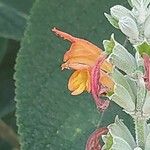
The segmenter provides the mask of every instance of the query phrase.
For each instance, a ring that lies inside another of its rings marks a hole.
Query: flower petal
[[[88,41],[83,39],[77,38],[67,33],[61,31],[55,28],[51,30],[54,32],[55,32],[55,34],[71,42],[72,43],[77,43],[76,47],[77,46],[79,46],[75,48],[79,49],[77,48],[84,48],[87,52],[87,50],[90,51],[92,52],[90,53],[96,54],[100,54],[98,53],[102,52],[102,50],[90,42],[88,42]]]
[[[85,57],[73,57],[71,58],[65,63],[64,64],[68,65],[66,66],[70,68],[70,65],[75,63],[84,65],[85,66],[90,66],[88,67],[92,66],[91,67],[95,64],[95,58],[91,57],[87,57],[89,56]],[[76,68],[71,68],[74,69]]]
[[[86,84],[86,89],[89,93],[91,90],[91,79],[90,81],[91,77],[90,73],[91,72],[87,71],[87,79],[88,77]]]
[[[100,82],[104,87],[108,88],[109,91],[113,91],[114,89],[114,83],[110,76],[106,73],[102,71],[101,72]]]
[[[89,71],[87,70],[78,70],[74,72],[71,76],[68,83],[68,88],[71,92],[72,90],[72,95],[76,95],[80,94],[85,90],[87,89],[87,91],[90,91],[90,84],[86,84],[89,83],[90,83],[90,78]]]
[[[61,66],[63,71],[63,69],[68,69],[73,68],[75,70],[80,70],[87,69],[90,67],[87,65],[83,64],[73,63],[69,64],[66,62],[67,63],[63,63]]]
[[[71,91],[76,90],[74,89],[78,88],[78,84],[76,85],[77,84],[73,84],[78,78],[79,71],[75,71],[71,76],[69,79],[68,85],[68,89]]]
[[[112,72],[113,66],[111,63],[106,60],[101,64],[100,68],[104,71],[108,73]]]
[[[54,27],[52,30],[54,33],[55,31],[55,34],[65,39],[66,39],[71,42],[75,42],[77,38],[74,37],[67,33],[63,32],[59,30]]]
[[[71,93],[73,95],[78,95],[82,93],[85,89],[86,88],[84,83],[80,84],[78,88]]]
[[[70,46],[70,50],[67,51],[64,56],[64,61],[66,61],[72,57],[81,56],[85,56],[85,57],[90,55],[91,56],[95,57],[97,58],[101,53],[103,51],[98,48],[96,50],[92,49],[93,47],[86,46],[87,44],[87,43],[84,45],[82,44],[86,42],[84,41],[85,42],[81,41],[77,41],[79,42],[72,43],[71,48]]]
[[[64,58],[64,62],[68,63],[66,65],[65,67],[63,63],[63,67],[64,66],[63,68],[69,68],[69,66],[73,64],[73,63],[84,64],[86,67],[87,65],[91,67],[92,66],[93,66],[96,61],[103,51],[99,48],[93,44],[87,41],[88,40],[81,39],[74,37],[71,35],[61,31],[55,28],[52,31],[54,32],[61,37],[64,37],[62,38],[66,39],[72,43],[72,44],[69,50],[65,53]],[[76,68],[71,68],[74,69]]]

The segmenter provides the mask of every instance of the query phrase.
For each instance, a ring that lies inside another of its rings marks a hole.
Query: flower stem
[[[136,112],[134,117],[133,117],[135,125],[135,129],[136,139],[137,146],[138,146],[143,149],[144,149],[145,146],[146,136],[147,133],[146,132],[147,124],[145,116],[144,118],[142,111],[143,113],[142,109],[145,99],[146,94],[145,85],[144,81],[143,76],[142,74],[138,74],[138,79],[137,86],[138,84],[137,95],[136,108]]]

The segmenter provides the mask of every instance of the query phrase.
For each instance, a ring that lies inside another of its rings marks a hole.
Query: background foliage
[[[60,69],[64,52],[69,48],[69,43],[63,41],[57,38],[50,30],[55,26],[78,37],[81,37],[87,39],[102,48],[102,41],[105,39],[109,39],[112,32],[116,32],[116,39],[123,43],[126,38],[115,30],[114,30],[104,17],[104,12],[109,12],[109,8],[116,4],[128,5],[126,0],[116,0],[112,1],[106,0],[63,0],[59,1],[51,0],[37,0],[36,2],[33,0],[0,0],[0,73],[0,115],[1,119],[17,133],[17,128],[15,118],[15,112],[14,89],[15,89],[13,77],[14,73],[14,66],[16,60],[16,70],[15,76],[16,84],[16,93],[17,111],[16,113],[21,145],[23,150],[51,150],[66,150],[70,149],[75,150],[83,150],[87,139],[90,134],[98,125],[105,126],[112,122],[117,114],[125,120],[126,125],[130,127],[131,131],[132,121],[118,106],[112,103],[101,119],[101,114],[97,111],[94,103],[91,99],[91,96],[87,94],[83,94],[75,97],[71,96],[67,88],[67,81],[71,72],[67,71],[63,72]],[[0,134],[0,149],[6,150],[12,149],[14,146],[9,140]],[[17,61],[16,57],[18,50],[19,50]]]

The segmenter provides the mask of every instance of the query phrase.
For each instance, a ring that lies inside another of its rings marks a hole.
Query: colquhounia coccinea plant
[[[128,0],[129,4],[133,8],[130,10],[120,5],[113,6],[110,10],[110,14],[105,14],[106,17],[111,24],[116,28],[121,30],[126,36],[136,51],[135,55],[130,54],[126,48],[114,39],[114,33],[109,40],[103,40],[104,51],[86,40],[78,38],[54,28],[52,31],[58,35],[71,43],[71,48],[64,54],[64,62],[61,67],[64,69],[71,69],[74,71],[68,82],[68,88],[71,92],[72,95],[78,95],[85,91],[89,92],[93,97],[93,99],[99,111],[103,111],[108,108],[110,102],[113,101],[119,105],[127,113],[133,118],[135,125],[135,139],[123,122],[116,115],[115,122],[107,127],[96,129],[87,140],[85,148],[87,150],[150,150],[150,126],[147,122],[150,118],[150,0]],[[100,144],[100,138],[102,138],[104,144]]]

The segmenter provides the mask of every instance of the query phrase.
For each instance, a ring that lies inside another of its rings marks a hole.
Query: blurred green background
[[[20,43],[21,39],[23,36],[29,14],[29,12],[33,4],[34,0],[0,0],[0,150],[9,150],[13,149],[18,148],[18,142],[16,138],[17,136],[17,130],[15,112],[15,103],[14,99],[15,93],[15,87],[13,77],[15,70],[14,72],[14,67],[17,54],[18,51],[20,47]]]

